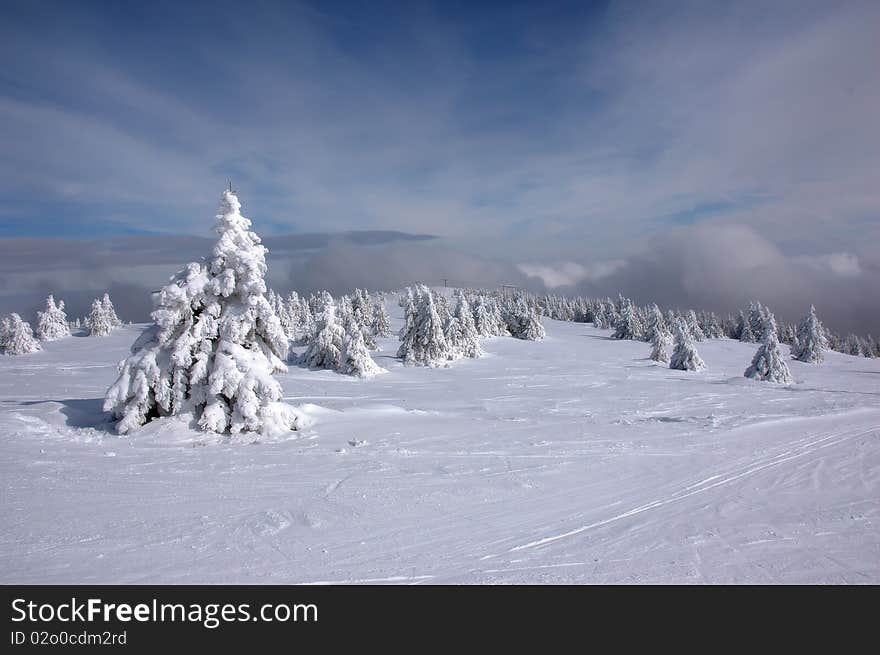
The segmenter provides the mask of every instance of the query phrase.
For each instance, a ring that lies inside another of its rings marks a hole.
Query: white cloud
[[[540,279],[548,289],[555,289],[560,287],[571,286],[583,281],[597,281],[614,273],[626,264],[621,260],[604,261],[585,264],[581,264],[573,262],[564,262],[557,264],[546,264],[524,263],[518,265],[518,269],[528,276]]]

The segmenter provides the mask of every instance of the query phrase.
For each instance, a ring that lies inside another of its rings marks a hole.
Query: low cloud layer
[[[721,224],[692,226],[674,229],[650,241],[612,274],[598,280],[587,280],[556,291],[592,295],[613,295],[619,291],[641,302],[654,302],[667,307],[702,308],[725,312],[746,306],[750,300],[758,300],[767,305],[783,320],[795,322],[814,303],[822,319],[835,330],[880,333],[880,262],[871,257],[861,258],[853,253],[834,253],[811,255],[788,255],[749,226]]]
[[[305,293],[326,289],[337,295],[359,287],[374,290],[395,290],[412,283],[491,288],[511,284],[538,293],[580,294],[595,297],[623,293],[642,303],[655,302],[665,307],[700,308],[727,313],[758,299],[772,308],[782,320],[795,321],[814,303],[822,319],[836,331],[880,334],[880,256],[869,247],[859,253],[844,252],[790,255],[746,225],[717,224],[679,227],[654,238],[626,258],[612,261],[520,264],[456,250],[441,240],[403,233],[375,232],[335,235],[320,234],[267,238],[270,286],[285,293],[292,289]],[[49,292],[65,300],[71,317],[85,315],[94,296],[108,290],[124,320],[145,321],[151,308],[150,294],[186,263],[211,253],[212,240],[206,238],[133,236],[87,243],[58,240],[0,240],[0,312],[17,311],[30,320]]]

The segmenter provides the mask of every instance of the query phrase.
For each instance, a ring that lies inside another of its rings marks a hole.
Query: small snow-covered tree
[[[56,304],[53,295],[49,295],[46,301],[46,310],[37,312],[37,322],[36,335],[39,340],[44,341],[50,341],[70,336],[70,329],[64,307],[64,302],[60,301]]]
[[[823,351],[828,348],[828,343],[824,329],[815,312],[815,307],[811,305],[809,313],[798,323],[797,331],[792,343],[791,354],[794,359],[805,362],[820,364],[824,358]]]
[[[669,362],[669,355],[668,350],[671,345],[671,335],[665,329],[659,328],[652,331],[651,343],[652,347],[650,359],[657,362],[665,363]]]
[[[108,293],[105,293],[102,298],[101,302],[101,306],[107,320],[112,328],[122,325],[121,321],[117,316],[114,306],[110,298]]]
[[[782,384],[790,384],[794,381],[784,358],[777,336],[777,327],[773,315],[767,312],[764,318],[764,331],[761,344],[756,352],[750,365],[744,373],[745,377]]]
[[[187,265],[154,297],[153,326],[144,332],[132,347],[132,354],[120,364],[119,377],[107,392],[103,408],[118,418],[117,431],[123,435],[155,417],[188,413],[194,414],[202,430],[220,433],[258,432],[270,437],[297,429],[302,420],[295,410],[282,402],[282,388],[272,374],[286,370],[282,360],[287,356],[288,342],[280,321],[266,297],[266,250],[240,210],[239,200],[231,189],[222,194],[216,228],[219,237],[210,258]]]
[[[678,318],[674,325],[674,331],[675,347],[669,362],[669,369],[698,371],[706,367],[699,355],[694,344],[692,334],[684,318]]]
[[[321,368],[335,370],[339,368],[341,363],[342,351],[345,346],[345,328],[336,317],[336,305],[331,301],[325,303],[321,313],[316,320],[314,334],[310,340],[307,348],[301,358],[301,362],[313,369]]]
[[[490,308],[486,299],[481,295],[477,295],[473,304],[473,316],[475,329],[480,337],[489,337],[496,336],[497,328]]]
[[[693,338],[697,342],[705,341],[706,337],[698,321],[695,311],[691,309],[685,315],[688,330],[689,330]]]
[[[752,329],[750,321],[745,317],[742,310],[739,315],[739,322],[738,337],[741,342],[748,343],[754,343],[758,340]]]
[[[97,300],[93,300],[90,313],[86,320],[90,336],[106,336],[110,334],[114,326],[112,318],[107,312],[102,302]]]
[[[614,326],[614,332],[611,338],[623,340],[638,340],[642,339],[644,331],[644,327],[640,319],[632,302],[628,299],[621,297],[621,308],[620,313]]]
[[[381,338],[388,338],[391,334],[391,329],[390,318],[386,310],[383,302],[379,302],[375,308],[372,327],[373,336]]]
[[[545,330],[533,308],[528,305],[523,297],[518,297],[507,310],[504,315],[507,330],[511,336],[519,339],[536,341],[541,340],[545,337]]]
[[[414,311],[405,325],[397,355],[406,365],[439,366],[445,366],[450,358],[451,352],[444,334],[443,323],[434,301],[434,296],[427,287],[422,286],[418,290],[418,297],[414,301]]]
[[[338,372],[363,378],[369,378],[386,371],[372,359],[363,337],[362,329],[357,320],[353,318],[346,323],[342,349],[339,360]]]
[[[451,352],[452,357],[478,358],[483,354],[479,342],[479,336],[476,329],[468,300],[464,294],[458,294],[458,302],[454,312],[447,321],[443,332]]]
[[[645,331],[645,339],[653,344],[655,335],[659,332],[666,333],[668,336],[668,331],[665,320],[662,313],[656,304],[652,304],[648,312],[647,327]]]
[[[7,355],[22,355],[31,353],[41,350],[38,342],[34,339],[31,327],[27,322],[22,320],[19,314],[13,313],[0,322],[0,350]]]

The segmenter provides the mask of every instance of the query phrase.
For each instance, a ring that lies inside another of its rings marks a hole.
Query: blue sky
[[[98,238],[131,233],[209,235],[219,191],[231,177],[260,234],[379,229],[435,234],[457,251],[549,272],[539,279],[586,283],[658,249],[657,240],[703,238],[706,224],[752,251],[846,279],[880,272],[880,132],[876,125],[880,110],[880,4],[868,1],[680,2],[55,2],[5,1],[0,37],[0,237]],[[751,276],[766,263],[748,258]]]

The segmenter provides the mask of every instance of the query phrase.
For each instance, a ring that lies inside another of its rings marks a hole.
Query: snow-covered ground
[[[0,359],[0,582],[9,583],[660,583],[665,582],[880,583],[880,361],[829,353],[823,366],[790,362],[796,384],[784,388],[742,377],[757,346],[724,340],[697,344],[708,369],[699,373],[672,371],[647,361],[648,343],[610,341],[607,330],[546,320],[547,340],[535,343],[502,338],[484,341],[485,358],[457,361],[448,369],[407,368],[393,358],[397,341],[381,339],[377,362],[390,371],[370,381],[294,367],[281,379],[288,403],[302,406],[315,420],[314,426],[283,442],[231,443],[190,431],[179,421],[160,421],[119,439],[101,416],[102,397],[141,326],[125,326],[106,338],[73,337],[45,344],[42,353]],[[396,330],[401,311],[389,301]]]

